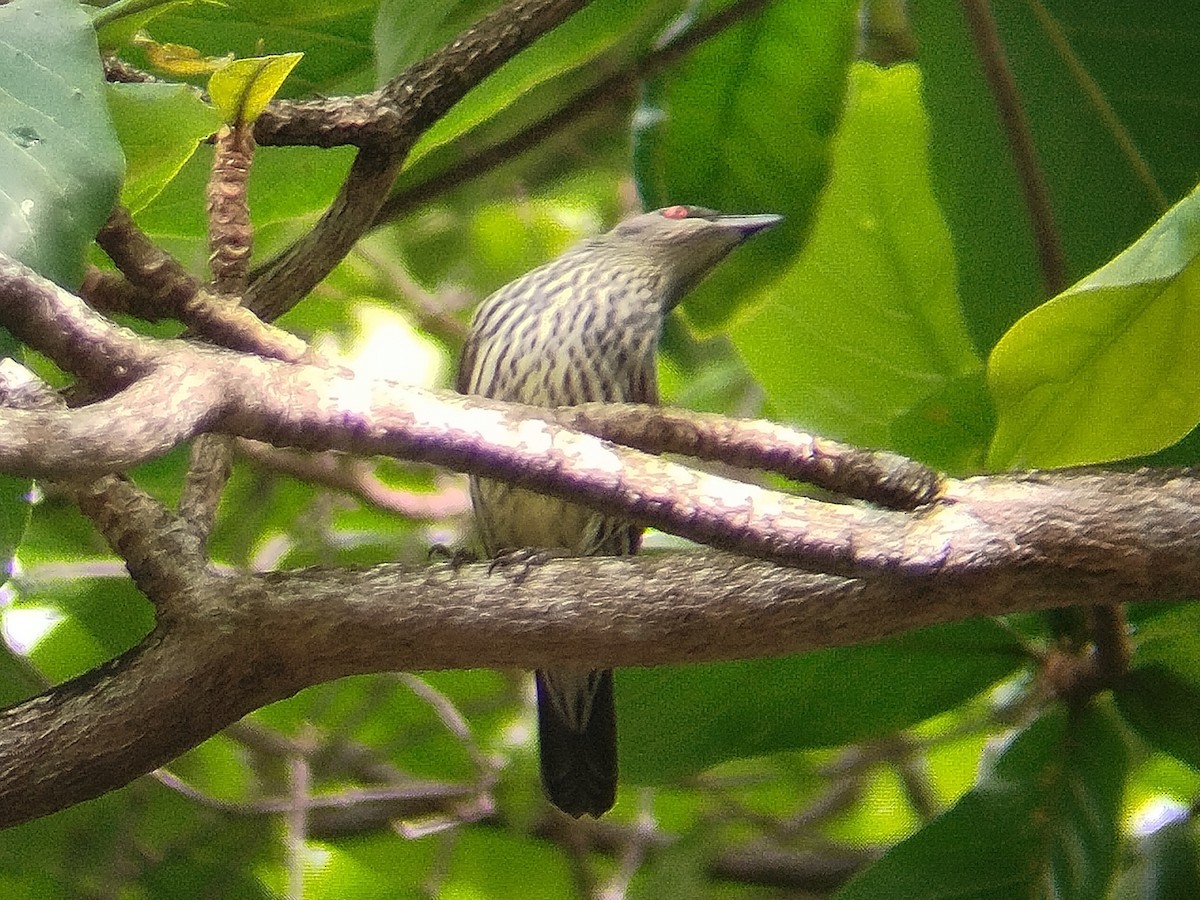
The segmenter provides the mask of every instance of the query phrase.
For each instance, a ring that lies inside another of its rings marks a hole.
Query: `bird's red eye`
[[[689,211],[686,206],[675,206],[666,208],[662,212],[662,217],[669,219],[683,219],[688,217]]]

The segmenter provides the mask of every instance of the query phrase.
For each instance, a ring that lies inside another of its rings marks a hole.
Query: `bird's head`
[[[655,266],[665,280],[665,300],[669,310],[736,246],[751,236],[780,222],[783,217],[771,214],[751,215],[724,215],[702,207],[680,205],[662,208],[624,220],[607,233],[593,240],[594,244]]]

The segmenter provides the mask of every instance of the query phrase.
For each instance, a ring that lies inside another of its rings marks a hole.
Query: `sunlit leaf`
[[[208,83],[210,97],[227,124],[249,123],[254,121],[274,96],[303,55],[298,52],[278,55],[234,60],[214,71]]]
[[[127,160],[126,176],[121,192],[121,202],[132,212],[137,212],[151,202],[175,176],[196,151],[198,145],[221,126],[221,118],[214,108],[200,99],[195,91],[187,86],[151,83],[147,84],[113,84],[108,86],[110,111]]]
[[[955,380],[974,371],[979,364],[965,332],[954,286],[954,262],[948,232],[930,192],[926,160],[926,123],[919,99],[919,74],[914,66],[900,66],[885,71],[862,63],[853,70],[847,107],[833,150],[831,181],[821,200],[810,242],[790,270],[762,293],[763,300],[737,322],[730,335],[764,389],[776,414],[828,434],[872,447],[888,446],[897,439],[896,421]]]
[[[1200,193],[1198,189],[1174,207],[1129,249],[1058,296],[1023,317],[999,342],[988,363],[988,376],[1000,420],[989,457],[993,466],[1049,467],[1102,462],[1153,452],[1182,438],[1200,421],[1200,369],[1193,360],[1200,340]]]

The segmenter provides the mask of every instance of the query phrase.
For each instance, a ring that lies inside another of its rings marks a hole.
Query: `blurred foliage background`
[[[378,227],[282,324],[359,371],[445,388],[474,304],[500,285],[637,209],[689,202],[732,212],[783,212],[787,224],[741,249],[683,305],[664,333],[660,379],[667,404],[781,420],[860,445],[895,449],[953,473],[1129,460],[1156,465],[1197,463],[1200,210],[1200,23],[1193,0],[1025,0],[1009,3],[860,0],[597,0],[476,88],[417,144]],[[312,688],[263,710],[129,788],[0,835],[0,894],[17,897],[803,897],[1189,897],[1200,883],[1194,811],[1200,792],[1200,611],[1186,606],[1134,608],[1135,666],[1123,685],[1070,707],[1047,697],[1037,673],[1048,652],[1072,638],[1063,616],[1031,615],[946,625],[881,644],[772,660],[618,672],[622,786],[616,810],[598,824],[551,817],[537,784],[530,683],[522,672],[467,671],[357,677]],[[68,0],[13,0],[1,13],[0,105],[58,102],[25,90],[48,71],[89,84],[101,78],[92,41],[167,83],[111,86],[46,152],[61,167],[43,176],[14,143],[0,148],[0,196],[38,195],[91,213],[25,236],[0,232],[0,249],[71,285],[116,188],[142,228],[199,276],[206,274],[204,195],[217,116],[167,58],[181,45],[211,57],[304,52],[281,94],[293,97],[363,92],[388,79],[499,4],[488,0],[240,0],[113,5],[91,24]],[[460,541],[468,521],[463,477],[401,462],[314,457],[243,445],[210,548],[217,565],[255,569],[427,561],[430,544]],[[12,479],[0,485],[4,548],[13,561],[3,603],[0,701],[14,703],[131,648],[152,628],[154,612],[86,521],[52,492]],[[250,180],[256,261],[266,260],[306,230],[329,204],[354,155],[350,149],[260,148]],[[188,457],[183,447],[132,474],[164,501],[176,498]],[[1001,117],[987,66],[1004,59],[1024,117]],[[1050,210],[1040,232],[1026,189],[1036,175]],[[1032,142],[1037,171],[1013,160],[1014,133]],[[29,351],[25,361],[56,384],[64,379]],[[163,336],[181,329],[129,320],[130,327]],[[62,40],[27,27],[33,8]],[[647,544],[664,552],[680,542],[654,535]]]

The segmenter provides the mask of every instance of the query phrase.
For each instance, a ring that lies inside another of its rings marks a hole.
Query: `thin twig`
[[[1169,207],[1169,202],[1151,171],[1148,163],[1102,89],[1073,49],[1067,36],[1059,22],[1040,0],[1027,0],[1029,6],[1050,42],[1095,110],[1101,121],[1128,162],[1136,177],[1161,213]]]
[[[1067,287],[1067,264],[1061,236],[1056,223],[1045,174],[1040,164],[1029,120],[1022,106],[1019,92],[988,0],[960,0],[967,24],[983,69],[985,79],[995,100],[1002,130],[1007,138],[1032,229],[1040,266],[1043,286],[1048,296],[1056,295]]]

